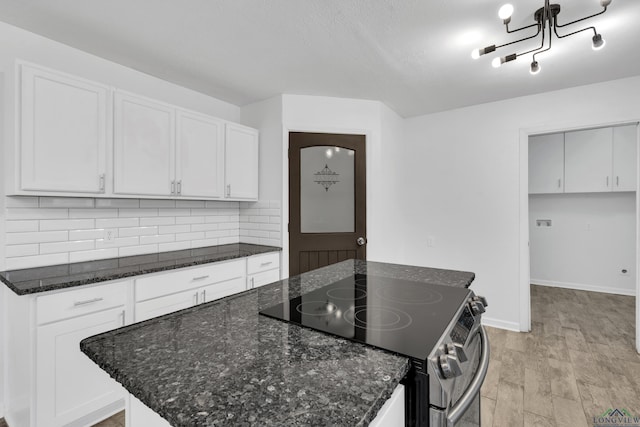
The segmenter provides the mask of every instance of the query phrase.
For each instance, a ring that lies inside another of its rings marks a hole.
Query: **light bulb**
[[[333,154],[333,150],[329,149],[327,149],[325,153],[325,154],[328,159],[332,158]]]
[[[611,1],[613,0],[600,0],[601,6],[606,8],[610,3],[611,5]]]
[[[502,61],[500,57],[497,57],[492,60],[492,65],[494,68],[498,68],[502,65]]]
[[[507,20],[511,17],[514,10],[514,9],[513,5],[506,3],[508,4],[505,4],[500,8],[498,13],[499,17],[503,20]]]
[[[593,50],[600,50],[604,47],[606,43],[604,39],[602,38],[601,34],[596,34],[592,39],[592,46]]]
[[[480,49],[474,49],[471,53],[471,57],[474,59],[478,59],[480,56]]]
[[[537,61],[533,61],[531,64],[530,69],[530,73],[533,75],[538,74],[541,70],[541,68],[538,62]]]

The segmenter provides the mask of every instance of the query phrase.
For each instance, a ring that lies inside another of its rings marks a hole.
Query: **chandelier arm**
[[[534,53],[532,58],[533,62],[536,62],[535,56],[539,54],[547,51],[551,49],[552,45],[552,29],[550,24],[549,29],[549,44],[547,48],[543,50],[539,50],[538,52]],[[543,42],[544,44],[544,40],[543,38]],[[543,36],[544,38],[544,33]]]
[[[559,35],[557,31],[557,29],[554,25],[554,32],[558,38],[564,38],[581,32],[589,30],[593,30],[594,31],[594,35],[597,35],[597,31],[594,26],[584,28],[564,35]]]
[[[603,10],[601,12],[570,22],[569,22],[565,24],[558,24],[557,21],[557,16],[554,20],[554,25],[560,28],[564,27],[589,19],[593,17],[598,16],[606,12],[607,10],[607,6],[604,6]]]
[[[537,24],[535,25],[538,25],[538,31],[534,35],[510,42],[500,45],[496,45],[495,47],[496,49],[514,44],[537,37],[540,34],[541,30],[541,26]]]
[[[513,30],[509,30],[509,25],[507,22],[506,27],[506,32],[509,34],[513,33],[530,28],[537,26],[539,27],[540,24],[538,23],[533,24],[523,27]]]

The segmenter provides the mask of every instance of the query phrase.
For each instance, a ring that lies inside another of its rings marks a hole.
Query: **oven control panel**
[[[464,346],[468,338],[470,332],[474,325],[475,320],[468,306],[465,306],[453,329],[450,334],[451,339],[453,342]]]

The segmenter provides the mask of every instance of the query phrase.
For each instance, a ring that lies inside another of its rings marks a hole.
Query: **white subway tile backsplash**
[[[177,225],[163,226],[159,226],[159,234],[169,234],[182,233],[189,232],[191,229],[190,225],[186,224],[187,225]]]
[[[6,241],[7,245],[22,244],[52,242],[68,241],[68,231],[50,231],[46,232],[35,232],[13,233],[6,233]]]
[[[40,243],[40,254],[62,253],[66,253],[76,251],[81,251],[90,250],[95,248],[95,240],[87,240],[85,241],[72,241],[66,242],[44,243]]]
[[[140,226],[144,226],[167,225],[173,225],[177,222],[175,217],[154,217],[148,218],[144,217],[146,218],[140,218]]]
[[[39,221],[35,220],[28,220],[24,221],[20,220],[12,220],[6,222],[6,232],[24,232],[39,231]]]
[[[104,229],[88,229],[84,230],[69,230],[69,240],[89,240],[102,239],[104,236]]]
[[[61,219],[59,220],[41,220],[39,227],[40,231],[71,230],[84,229],[89,229],[94,227],[94,219]]]
[[[118,257],[118,248],[111,248],[107,249],[101,249],[84,251],[74,252],[69,253],[69,262],[81,262],[109,258],[113,258]]]
[[[96,224],[94,225],[98,228],[116,228],[135,227],[139,226],[139,218],[102,218],[100,219],[96,219]]]
[[[48,208],[44,209],[26,208],[8,208],[6,211],[6,220],[26,220],[33,219],[37,220],[48,219],[61,219],[69,217],[69,209],[60,209]]]
[[[109,218],[117,216],[117,209],[101,209],[95,208],[93,209],[69,209],[69,218]]]
[[[145,199],[141,199],[139,208],[172,208],[176,207],[176,200],[165,200]]]
[[[205,237],[205,232],[190,232],[188,233],[176,233],[175,236],[175,240],[178,241],[188,241],[204,239]]]
[[[94,208],[94,199],[90,198],[74,198],[52,197],[39,197],[39,207],[42,208]]]
[[[115,257],[184,249],[243,241],[249,243],[280,245],[281,201],[244,202],[173,200],[108,199],[6,196],[6,265],[8,269],[26,268],[71,262],[77,262]],[[117,238],[112,242],[104,242],[105,229],[117,229]]]
[[[152,226],[150,227],[139,227],[123,228],[119,228],[118,232],[118,236],[121,237],[137,236],[141,236],[158,235],[158,226]]]
[[[5,204],[7,208],[36,208],[39,206],[39,202],[38,197],[24,196],[13,196],[5,198]]]
[[[25,245],[10,245],[5,247],[5,253],[7,257],[18,257],[34,255],[38,255],[39,251],[39,244],[27,244]]]
[[[133,208],[140,207],[140,200],[136,199],[108,199],[96,199],[95,204],[95,208]]]
[[[5,261],[6,269],[11,270],[30,268],[59,264],[65,264],[69,262],[69,256],[68,252],[63,254],[52,254],[31,256],[13,257],[7,257]]]
[[[158,250],[161,252],[188,249],[190,248],[190,242],[188,241],[181,241],[183,242],[162,243],[158,245]]]
[[[122,247],[118,249],[118,256],[129,256],[145,254],[154,253],[158,253],[158,245],[153,244],[151,245],[146,245],[127,247]]]

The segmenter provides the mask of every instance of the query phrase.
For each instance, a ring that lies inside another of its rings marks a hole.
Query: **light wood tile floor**
[[[126,412],[122,411],[99,423],[94,425],[93,427],[125,427],[125,413]]]
[[[634,416],[640,416],[640,356],[635,350],[635,297],[538,286],[532,286],[532,333],[520,333],[487,327],[491,348],[491,358],[488,374],[482,389],[482,427],[554,426],[561,427],[594,426],[593,418],[611,408],[625,409]]]

